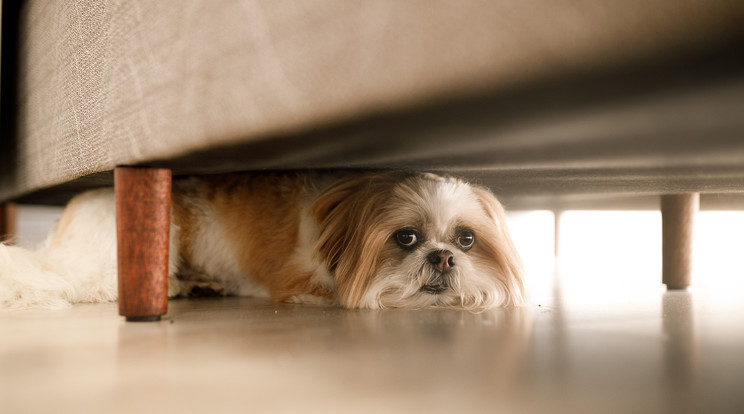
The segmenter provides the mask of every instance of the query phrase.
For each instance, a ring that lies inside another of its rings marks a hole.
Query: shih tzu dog
[[[174,180],[170,246],[169,296],[216,295],[250,295],[297,303],[336,303],[348,308],[411,308],[444,307],[477,310],[500,306],[519,306],[525,302],[521,263],[507,229],[503,207],[488,190],[454,178],[424,173],[389,172],[333,174],[307,173],[277,173],[224,175]],[[116,300],[116,233],[113,189],[87,191],[69,203],[56,228],[37,252],[0,244],[0,307],[60,307],[72,303]]]

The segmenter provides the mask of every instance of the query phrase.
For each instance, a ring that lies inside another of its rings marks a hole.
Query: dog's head
[[[384,173],[357,177],[340,181],[324,191],[310,207],[320,230],[316,252],[336,277],[339,302],[349,308],[376,308],[393,307],[416,308],[435,306],[471,309],[520,305],[524,303],[521,262],[508,233],[502,206],[489,191],[453,178],[445,178],[430,174]]]

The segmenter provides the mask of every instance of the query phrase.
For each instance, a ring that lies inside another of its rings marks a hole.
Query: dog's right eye
[[[416,246],[419,242],[419,238],[414,230],[407,229],[403,229],[396,232],[395,237],[396,241],[401,248],[406,249],[410,249]]]

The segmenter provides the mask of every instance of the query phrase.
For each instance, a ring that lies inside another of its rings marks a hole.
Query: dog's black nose
[[[445,273],[449,272],[455,265],[454,256],[452,252],[448,250],[438,250],[430,253],[427,257],[428,261],[437,268],[440,272]]]

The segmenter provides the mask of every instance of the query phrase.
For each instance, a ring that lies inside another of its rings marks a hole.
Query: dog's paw
[[[301,304],[309,305],[324,306],[332,306],[337,304],[336,299],[330,299],[326,297],[318,296],[311,294],[303,294],[299,295],[292,296],[283,301],[286,303]]]
[[[183,295],[193,298],[225,296],[225,290],[220,284],[213,282],[188,282],[186,283],[182,283],[181,291]]]
[[[176,277],[172,275],[169,275],[168,280],[168,298],[172,298],[176,297],[180,295],[182,290],[182,282]]]
[[[176,274],[173,281],[178,286],[176,291],[178,296],[189,297],[193,298],[225,296],[226,294],[224,287],[202,272],[189,271]]]

